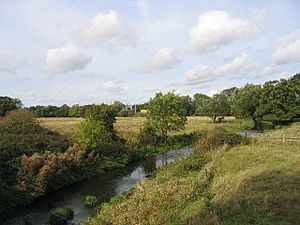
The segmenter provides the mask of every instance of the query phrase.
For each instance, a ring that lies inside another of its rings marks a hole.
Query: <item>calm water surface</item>
[[[47,224],[49,213],[53,208],[69,206],[74,210],[74,219],[70,223],[80,224],[82,221],[95,214],[97,210],[88,208],[84,206],[84,200],[86,195],[96,195],[100,203],[107,201],[112,197],[128,190],[140,181],[147,179],[155,170],[161,166],[186,157],[193,152],[193,147],[186,147],[179,150],[171,151],[155,157],[149,157],[139,162],[128,165],[123,168],[108,172],[90,180],[83,181],[57,191],[39,199],[29,206],[19,209],[12,213],[11,219],[7,220],[4,225],[24,225],[24,217],[27,215],[32,218],[33,225],[43,225]]]

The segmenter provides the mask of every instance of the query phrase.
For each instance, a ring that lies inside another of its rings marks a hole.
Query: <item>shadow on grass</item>
[[[294,173],[290,171],[270,171],[256,176],[244,181],[236,191],[228,199],[210,204],[203,207],[199,207],[198,213],[194,214],[186,221],[185,225],[248,225],[252,224],[259,225],[300,225],[300,172]]]
[[[300,172],[294,173],[291,171],[278,171],[274,170],[274,171],[263,173],[250,179],[244,181],[235,193],[231,195],[228,201],[221,202],[214,204],[214,209],[218,216],[222,222],[221,224],[254,224],[265,225],[269,224],[284,225],[293,225],[300,224]]]

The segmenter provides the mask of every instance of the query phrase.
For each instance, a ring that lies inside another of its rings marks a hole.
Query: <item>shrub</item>
[[[85,206],[89,206],[94,207],[98,202],[98,201],[97,197],[92,195],[89,195],[85,197]]]
[[[63,225],[67,224],[67,221],[72,219],[74,217],[74,213],[72,209],[68,207],[64,207],[66,208],[57,208],[53,210],[50,214],[49,219],[49,224],[52,225]]]
[[[86,149],[81,149],[77,144],[68,148],[65,152],[61,153],[53,153],[49,152],[41,153],[36,153],[31,156],[22,156],[21,161],[19,172],[17,189],[22,191],[26,191],[28,195],[34,198],[38,197],[43,195],[49,191],[57,189],[75,182],[81,179],[86,176],[85,172],[85,168],[89,166],[90,161],[93,161],[96,156],[95,155],[87,154]]]
[[[149,127],[145,126],[144,128],[140,129],[140,131],[138,135],[138,139],[139,145],[144,146],[151,145],[155,144],[155,138],[153,134],[153,133]]]
[[[33,225],[31,216],[27,215],[24,217],[24,225]]]
[[[224,128],[220,127],[219,127],[212,130],[204,130],[200,132],[198,132],[198,139],[196,145],[196,150],[199,152],[209,152],[207,151],[213,150],[223,145],[236,146],[234,145],[242,144],[242,143],[246,144],[249,142],[247,138],[243,136],[229,131]]]

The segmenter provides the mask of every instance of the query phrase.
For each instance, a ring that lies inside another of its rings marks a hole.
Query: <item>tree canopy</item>
[[[173,92],[168,92],[167,94],[163,94],[160,92],[156,93],[155,97],[150,99],[148,106],[149,111],[147,116],[146,125],[149,129],[153,132],[154,136],[161,138],[165,141],[170,131],[178,131],[184,128],[187,120],[186,116],[187,112],[186,113],[186,108],[183,103],[183,98]]]
[[[261,94],[261,85],[247,84],[245,86],[237,90],[233,99],[233,111],[234,115],[245,118],[251,118],[254,122],[255,125],[257,121],[255,114],[259,105],[260,98]]]
[[[22,107],[22,101],[16,98],[11,98],[7,96],[0,96],[0,116],[5,116],[6,113],[12,110],[18,109]]]

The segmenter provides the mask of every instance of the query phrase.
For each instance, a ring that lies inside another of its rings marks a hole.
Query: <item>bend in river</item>
[[[27,214],[32,219],[33,225],[46,225],[51,210],[57,207],[63,207],[67,206],[72,208],[74,211],[74,218],[70,223],[80,224],[80,223],[96,213],[97,209],[91,209],[84,206],[84,200],[86,195],[96,195],[100,203],[107,201],[112,197],[130,189],[132,187],[137,183],[146,179],[158,168],[163,165],[168,164],[177,159],[185,158],[193,152],[193,147],[186,147],[179,150],[167,152],[158,156],[148,157],[142,161],[130,164],[122,168],[108,172],[92,179],[83,181],[57,191],[41,198],[37,200],[33,203],[23,208],[18,209],[12,213],[11,219],[8,219],[4,225],[19,225],[24,223],[24,218]]]

